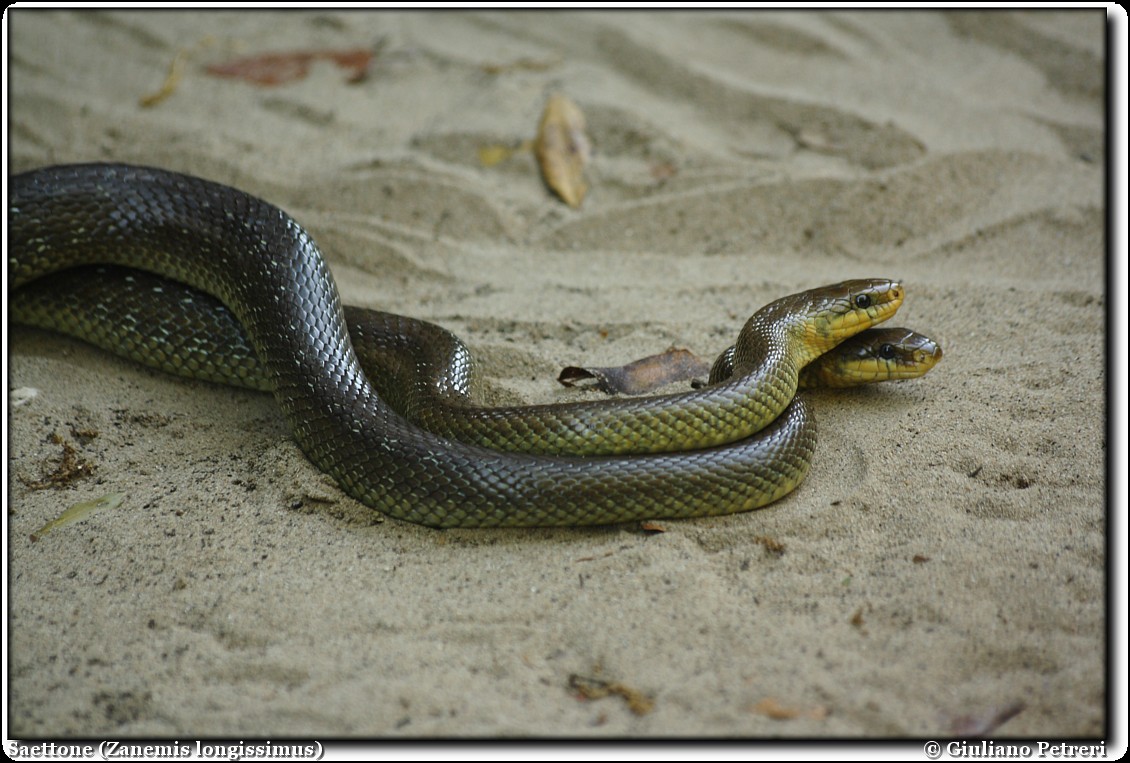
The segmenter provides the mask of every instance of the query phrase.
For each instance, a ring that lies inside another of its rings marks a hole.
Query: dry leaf
[[[171,62],[165,79],[158,91],[142,96],[139,100],[139,105],[145,108],[155,106],[173,94],[178,86],[183,75],[184,64],[188,51],[180,48],[175,55]]]
[[[508,159],[518,150],[504,145],[493,144],[493,145],[479,147],[477,152],[480,165],[488,168],[498,164]]]
[[[816,720],[821,720],[827,717],[828,711],[827,707],[818,706],[808,709],[801,709],[782,706],[775,698],[767,697],[752,707],[751,711],[774,720],[789,720],[797,718],[806,718]]]
[[[60,489],[73,483],[74,481],[92,476],[95,471],[95,465],[79,456],[77,449],[70,443],[56,433],[51,436],[51,442],[62,446],[62,454],[59,462],[50,473],[37,480],[20,479],[32,490],[40,490],[48,488]]]
[[[543,71],[558,65],[561,63],[560,58],[541,60],[526,58],[522,58],[506,63],[490,63],[482,64],[481,67],[486,73],[493,74],[499,74],[514,71],[526,70],[527,71]]]
[[[573,673],[569,678],[569,687],[585,699],[590,700],[598,699],[613,695],[621,696],[626,702],[631,712],[637,715],[646,715],[654,709],[654,700],[637,690],[617,682],[609,682],[597,678],[581,676]]]
[[[785,544],[773,538],[766,536],[754,536],[753,541],[763,546],[766,551],[771,554],[778,557],[782,556],[785,552],[786,548]]]
[[[865,627],[864,610],[862,606],[860,606],[853,615],[850,620],[851,625],[859,630],[864,635],[868,635],[868,632]]]
[[[144,108],[149,108],[157,105],[173,95],[181,84],[188,62],[202,51],[215,45],[217,40],[211,35],[206,35],[187,47],[179,48],[170,62],[164,81],[157,90],[139,98],[139,105]]]
[[[565,96],[557,94],[551,97],[542,116],[534,149],[545,181],[567,204],[575,208],[580,206],[587,191],[583,175],[585,166],[591,155],[590,145],[585,130],[585,118],[579,107]]]
[[[631,395],[643,394],[673,382],[690,380],[709,375],[711,365],[687,350],[672,348],[663,353],[640,359],[619,367],[596,367],[592,368],[566,367],[559,373],[558,381],[565,386],[576,386],[578,382],[594,380],[598,389],[611,394],[619,393]]]
[[[348,81],[357,82],[365,77],[374,52],[369,49],[353,49],[342,51],[297,51],[277,53],[266,53],[213,65],[206,67],[206,72],[214,76],[242,79],[256,85],[270,87],[301,79],[307,76],[311,64],[317,60],[327,60],[349,71]]]
[[[36,542],[43,536],[52,531],[84,519],[97,511],[115,508],[119,506],[124,498],[124,493],[110,493],[98,498],[84,502],[74,504],[54,519],[49,521],[29,536],[32,542]]]

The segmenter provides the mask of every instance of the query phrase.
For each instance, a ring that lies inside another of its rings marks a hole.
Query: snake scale
[[[801,367],[840,341],[890,317],[903,301],[899,283],[883,279],[850,281],[784,298],[758,311],[744,326],[734,349],[731,378],[693,394],[568,406],[536,406],[517,432],[487,413],[487,441],[467,443],[435,434],[398,414],[372,386],[359,365],[333,278],[311,237],[281,209],[235,189],[175,172],[125,165],[76,165],[44,168],[9,179],[9,289],[51,273],[86,264],[106,263],[148,270],[212,294],[225,304],[244,328],[298,444],[315,465],[332,476],[348,494],[392,516],[436,527],[606,524],[648,518],[726,514],[761,507],[789,493],[806,475],[816,441],[815,426],[804,400],[794,396]],[[504,452],[491,433],[502,429],[522,443],[539,442],[534,453]],[[595,440],[592,456],[557,455],[577,452]]]

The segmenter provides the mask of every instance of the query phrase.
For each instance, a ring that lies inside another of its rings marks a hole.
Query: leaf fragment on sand
[[[33,543],[43,536],[52,531],[86,518],[97,511],[115,508],[120,505],[124,497],[124,493],[110,493],[101,497],[88,501],[77,503],[62,512],[59,516],[45,524],[30,536]]]
[[[146,94],[139,99],[139,107],[149,108],[157,105],[172,95],[181,81],[183,74],[184,64],[188,54],[187,50],[182,48],[178,50],[171,62],[165,79],[159,89],[152,93]]]
[[[49,488],[59,489],[65,487],[79,479],[87,478],[93,475],[95,471],[95,464],[81,457],[75,446],[57,433],[53,433],[50,438],[51,443],[61,445],[62,453],[59,460],[50,473],[36,480],[31,480],[21,477],[22,481],[31,489],[38,490]]]
[[[522,58],[505,63],[485,63],[481,65],[483,71],[492,75],[505,73],[513,71],[543,71],[561,64],[561,60],[558,56],[550,59],[540,59]]]
[[[687,350],[672,348],[663,353],[646,357],[619,367],[566,367],[559,374],[558,381],[565,386],[572,387],[583,381],[594,381],[598,389],[611,394],[641,395],[673,382],[692,380],[710,375],[711,364]]]
[[[179,87],[184,75],[187,63],[202,50],[215,46],[217,42],[216,38],[211,35],[206,35],[190,46],[178,48],[169,65],[164,81],[157,90],[140,97],[138,103],[143,108],[149,108],[154,107],[173,95]]]
[[[349,72],[347,81],[352,83],[364,80],[374,54],[373,50],[361,48],[340,51],[326,50],[265,53],[207,66],[205,71],[212,76],[242,79],[257,86],[271,87],[306,78],[312,62],[321,60],[328,61]]]
[[[568,204],[575,208],[581,205],[587,190],[583,175],[585,166],[591,156],[591,147],[587,136],[584,116],[579,107],[564,95],[556,94],[549,99],[541,119],[535,144],[535,150],[545,182],[553,190]]]
[[[479,147],[477,152],[479,162],[482,167],[489,168],[509,159],[518,150],[507,146],[496,144]]]
[[[784,555],[786,548],[784,543],[768,536],[762,536],[758,535],[753,537],[753,541],[759,544],[764,548],[766,552],[774,556],[779,557]]]
[[[618,695],[624,699],[632,713],[640,716],[648,714],[654,709],[655,701],[641,692],[622,683],[605,681],[597,678],[572,674],[569,678],[569,687],[577,692],[578,696],[587,700],[599,699],[613,695]]]
[[[768,717],[773,720],[790,720],[800,718],[815,720],[824,720],[829,714],[829,709],[820,705],[805,709],[781,705],[776,698],[767,697],[750,708],[751,712]]]

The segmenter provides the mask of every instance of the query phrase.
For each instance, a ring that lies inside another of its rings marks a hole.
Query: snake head
[[[928,337],[905,328],[872,328],[850,338],[809,364],[801,374],[800,386],[808,388],[817,387],[849,387],[884,381],[916,378],[925,375],[940,361],[943,355],[941,347]]]
[[[818,353],[825,352],[846,339],[890,318],[902,304],[905,292],[900,282],[887,279],[855,279],[812,290],[799,295],[807,298],[811,319],[807,325],[807,344]]]

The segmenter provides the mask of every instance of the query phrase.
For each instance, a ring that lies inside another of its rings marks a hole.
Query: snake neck
[[[762,385],[766,388],[779,390],[778,394],[790,400],[796,391],[800,369],[818,354],[812,351],[806,337],[803,317],[799,313],[779,310],[772,305],[753,315],[745,324],[734,347],[730,380],[737,383]]]

